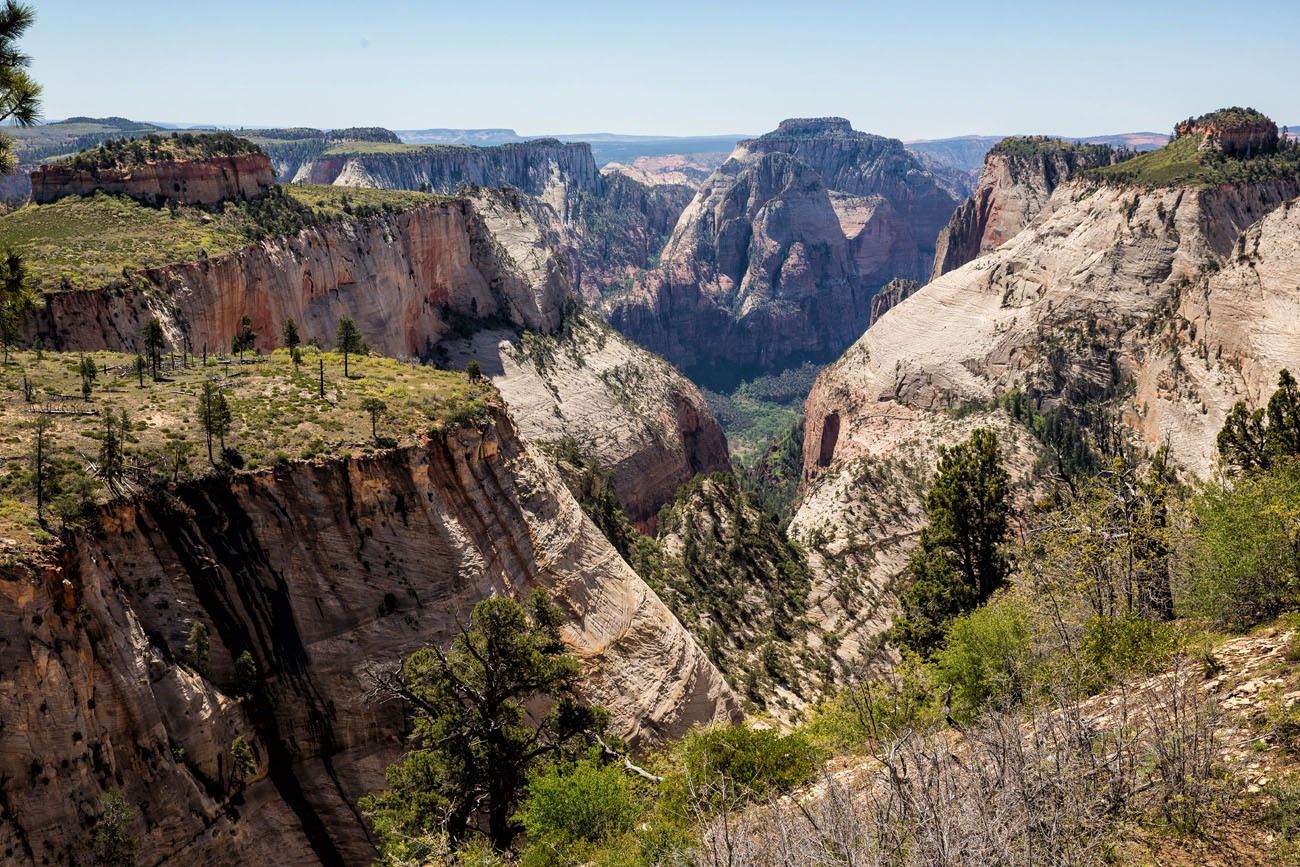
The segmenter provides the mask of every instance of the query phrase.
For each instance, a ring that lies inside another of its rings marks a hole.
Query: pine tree
[[[213,449],[214,438],[218,439],[223,452],[225,448],[224,437],[229,432],[232,416],[226,397],[217,384],[207,380],[201,387],[198,405],[198,415],[201,427],[205,434],[208,455],[210,462],[215,464]]]
[[[31,6],[7,0],[0,8],[0,122],[9,121],[24,128],[39,121],[41,88],[26,71],[31,59],[19,50],[16,44],[33,23],[35,14]],[[9,136],[0,136],[0,173],[9,174],[16,170],[18,161],[13,141]]]
[[[415,711],[412,751],[387,771],[389,790],[363,799],[362,807],[380,829],[381,847],[443,828],[455,842],[474,832],[485,833],[495,848],[506,851],[521,830],[515,817],[531,771],[542,763],[575,756],[604,731],[609,714],[582,701],[578,693],[581,665],[565,648],[559,634],[559,613],[539,590],[530,599],[529,610],[507,597],[493,597],[477,604],[469,628],[456,639],[448,653],[431,647],[413,653],[400,673],[379,677],[380,689],[403,698]],[[541,717],[529,713],[548,700],[550,711]]]
[[[81,379],[81,387],[83,398],[89,401],[93,385],[97,378],[98,371],[93,358],[82,355],[79,362],[79,372]]]
[[[0,348],[3,352],[2,363],[8,365],[10,350],[20,339],[27,322],[37,305],[37,296],[26,283],[26,274],[22,259],[17,253],[9,252],[0,263]],[[4,18],[3,7],[0,7],[0,23]],[[0,144],[0,159],[3,159],[3,146]],[[0,74],[4,65],[0,55]],[[7,142],[7,137],[0,136],[0,141]],[[4,39],[0,35],[0,44]]]
[[[991,430],[977,429],[968,441],[949,449],[941,449],[937,474],[926,501],[928,524],[921,532],[920,545],[908,567],[913,583],[902,595],[903,615],[892,630],[892,638],[901,645],[926,654],[942,646],[944,627],[949,620],[974,608],[1002,586],[1010,569],[1003,547],[1009,529],[1010,507],[1009,477],[1002,466],[997,437]]]
[[[1279,373],[1278,387],[1268,402],[1267,409],[1249,410],[1243,401],[1234,405],[1217,437],[1217,446],[1224,463],[1230,468],[1245,472],[1266,471],[1283,458],[1300,457],[1300,388],[1289,370],[1284,369]]]
[[[38,415],[33,424],[32,472],[34,492],[36,497],[37,520],[43,526],[45,522],[45,512],[47,493],[51,479],[50,454],[53,422],[49,415]]]
[[[281,342],[283,347],[292,351],[300,345],[301,341],[300,336],[296,322],[292,318],[288,318],[283,321],[281,331]]]
[[[344,370],[345,379],[349,376],[348,362],[350,354],[359,354],[365,351],[364,345],[359,331],[351,318],[344,317],[340,321],[336,332],[335,349],[343,354]]]
[[[149,360],[153,379],[158,381],[162,353],[165,346],[165,336],[160,321],[156,318],[151,318],[144,327],[143,336],[146,354]]]
[[[385,403],[377,397],[371,397],[364,398],[361,404],[361,408],[370,414],[372,426],[372,439],[378,441],[377,428],[377,420],[379,415],[385,412],[387,408]]]
[[[129,419],[124,409],[119,415],[109,408],[104,415],[104,430],[99,452],[99,476],[112,496],[120,496],[124,488],[126,471],[125,458],[125,442],[130,426]]]
[[[238,354],[242,363],[245,351],[253,348],[257,333],[253,330],[251,317],[243,315],[240,320],[239,329],[231,340],[231,347],[232,353]]]

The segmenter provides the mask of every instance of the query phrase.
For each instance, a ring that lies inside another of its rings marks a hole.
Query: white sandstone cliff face
[[[698,388],[668,363],[627,340],[589,312],[572,311],[562,334],[525,334],[490,329],[447,345],[450,366],[460,368],[472,358],[478,360],[485,375],[491,376],[528,442],[552,444],[570,440],[612,474],[612,490],[634,523],[651,532],[660,507],[672,500],[678,488],[697,474],[727,470],[730,466],[726,439]]]
[[[1031,226],[993,252],[929,284],[883,316],[842,358],[820,375],[807,404],[806,474],[879,448],[881,442],[912,436],[926,413],[988,400],[1042,372],[1057,344],[1066,348],[1067,375],[1092,376],[1098,350],[1114,351],[1114,363],[1126,378],[1137,383],[1162,362],[1161,348],[1151,329],[1161,329],[1185,292],[1235,249],[1239,235],[1300,191],[1300,181],[1276,181],[1237,187],[1161,189],[1091,188],[1075,182],[1060,189]],[[1131,424],[1153,444],[1158,438],[1160,408],[1128,402]],[[1200,447],[1175,452],[1174,457],[1192,469],[1205,469],[1213,437],[1206,437]],[[825,421],[838,412],[838,435],[828,433]],[[1278,374],[1275,368],[1251,386],[1257,391]],[[1270,235],[1283,234],[1286,225],[1279,223]]]
[[[401,753],[406,722],[400,706],[373,700],[366,671],[398,662],[419,646],[450,641],[476,601],[496,592],[520,596],[543,587],[565,614],[564,638],[587,667],[586,689],[593,700],[611,709],[616,732],[639,742],[677,734],[693,723],[736,718],[732,692],[683,627],[606,542],[547,463],[524,446],[500,412],[491,426],[435,435],[423,445],[360,459],[307,463],[188,485],[169,495],[105,507],[95,527],[69,538],[60,563],[6,571],[0,582],[0,617],[6,638],[0,649],[7,688],[0,695],[0,770],[10,782],[0,826],[0,852],[13,864],[71,863],[85,851],[100,792],[118,787],[142,815],[131,831],[141,842],[141,863],[176,865],[370,863],[374,852],[354,805],[357,797],[383,785],[383,768]],[[232,795],[228,750],[237,734],[251,742],[259,765],[242,796]],[[209,626],[212,647],[205,677],[177,663],[194,620]],[[233,660],[247,650],[256,659],[260,683],[247,700],[237,696]]]
[[[889,592],[923,521],[921,503],[938,445],[960,442],[975,426],[991,426],[1000,436],[1009,471],[1025,491],[1042,450],[1025,429],[992,405],[998,396],[1017,386],[1035,385],[1049,408],[1080,392],[1100,394],[1135,439],[1151,450],[1168,441],[1174,461],[1193,473],[1205,473],[1215,460],[1215,437],[1233,401],[1259,401],[1272,391],[1280,367],[1300,369],[1300,215],[1290,200],[1300,191],[1300,181],[1286,180],[1231,187],[1160,189],[1093,187],[1076,181],[1058,189],[1028,228],[982,257],[933,281],[883,315],[842,357],[821,373],[806,404],[804,491],[790,531],[806,543],[821,533],[833,558],[861,569],[861,585],[889,611],[896,602]]]
[[[1120,155],[1108,147],[1088,145],[1078,150],[1068,144],[1037,140],[1020,140],[1031,152],[1019,154],[996,148],[987,155],[975,190],[957,209],[938,237],[931,279],[935,279],[996,248],[1016,235],[1038,215],[1058,186],[1068,181],[1074,171],[1114,163]]]

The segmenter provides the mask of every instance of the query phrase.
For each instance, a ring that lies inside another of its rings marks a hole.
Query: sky
[[[974,134],[1046,133],[1073,136],[1139,131],[1168,131],[1178,119],[1234,104],[1252,105],[1282,123],[1300,121],[1300,88],[1296,88],[1300,5],[1294,0],[1072,2],[954,2],[947,0],[732,2],[540,2],[441,0],[155,2],[151,0],[36,0],[37,22],[22,43],[45,90],[45,117],[120,115],[138,120],[244,126],[508,127],[524,135],[603,132],[675,135],[760,133],[786,117],[839,115],[866,131],[908,139]]]

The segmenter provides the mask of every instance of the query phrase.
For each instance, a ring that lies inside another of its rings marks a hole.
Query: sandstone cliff
[[[1050,138],[1006,138],[988,152],[974,192],[957,209],[938,237],[931,279],[936,278],[997,247],[1021,231],[1042,209],[1057,186],[1069,179],[1077,170],[1111,164],[1123,155],[1106,145],[1077,145]]]
[[[130,831],[141,843],[140,862],[159,865],[367,864],[374,854],[354,800],[383,782],[383,768],[402,751],[403,709],[370,699],[366,673],[428,643],[448,641],[478,599],[544,587],[565,613],[564,639],[587,665],[590,698],[611,708],[617,732],[638,741],[675,734],[691,723],[736,717],[732,693],[689,635],[596,530],[549,466],[523,445],[500,412],[488,426],[433,435],[422,445],[360,459],[301,464],[195,483],[171,493],[105,507],[89,530],[69,537],[56,563],[6,568],[0,578],[0,619],[3,623],[0,764],[6,783],[0,825],[0,850],[9,864],[87,863],[87,843],[101,791],[120,789],[141,815]],[[206,623],[213,639],[203,674],[179,663],[191,623]],[[236,735],[251,743],[258,767],[241,794],[231,782],[230,748]],[[246,651],[256,660],[257,681],[243,697],[233,661]]]
[[[553,335],[486,329],[469,338],[445,344],[451,367],[461,368],[473,357],[499,388],[527,441],[550,444],[568,441],[610,473],[613,493],[634,524],[651,532],[660,507],[672,501],[679,487],[698,474],[728,470],[730,463],[726,438],[698,388],[668,363],[625,339],[592,313],[571,310],[561,331]]]
[[[468,187],[510,187],[522,194],[520,203],[543,228],[568,265],[573,288],[589,302],[626,283],[655,258],[692,193],[682,185],[648,183],[621,172],[599,172],[588,144],[543,139],[488,147],[446,146],[411,148],[397,152],[362,152],[325,155],[303,164],[292,178],[295,182],[392,189],[426,190],[454,195]]]
[[[1014,478],[1031,486],[1033,466],[1048,452],[996,404],[998,396],[1020,387],[1043,413],[1086,408],[1149,450],[1168,442],[1175,462],[1191,472],[1206,472],[1214,459],[1214,437],[1235,399],[1259,400],[1273,388],[1280,366],[1300,367],[1296,283],[1297,225],[1292,199],[1300,192],[1300,179],[1286,178],[1239,185],[1141,188],[1072,182],[1059,188],[1029,227],[988,254],[928,284],[880,318],[842,358],[821,373],[806,404],[804,491],[791,531],[801,540],[826,535],[824,547],[836,561],[851,565],[887,611],[894,603],[887,590],[901,568],[920,522],[924,483],[889,488],[885,479],[924,479],[938,445],[958,441],[980,424],[997,429]]]
[[[226,200],[241,198],[251,199],[265,196],[274,182],[270,160],[266,154],[250,154],[215,156],[204,159],[150,161],[126,168],[110,167],[81,168],[71,164],[56,164],[37,167],[30,174],[32,200],[39,204],[49,203],[66,196],[88,195],[98,191],[125,195],[150,205],[158,205],[168,201],[191,205],[212,206]]]
[[[702,186],[681,217],[662,255],[660,267],[638,282],[631,292],[606,301],[612,323],[627,335],[705,378],[732,379],[737,371],[779,367],[801,358],[831,357],[855,338],[868,323],[871,293],[894,277],[923,278],[933,254],[932,240],[956,203],[897,141],[855,132],[841,119],[788,120],[774,133],[740,143],[726,163]]]
[[[880,289],[872,298],[869,322],[869,326],[877,321],[889,310],[916,292],[922,285],[916,280],[895,279]]]
[[[570,294],[566,268],[519,193],[482,191],[468,198],[348,221],[265,242],[225,256],[138,272],[128,287],[69,291],[49,295],[33,329],[48,347],[71,350],[110,348],[142,351],[142,327],[152,316],[160,318],[172,346],[196,353],[222,351],[248,314],[261,349],[275,346],[283,319],[294,318],[304,339],[331,345],[340,318],[352,317],[371,349],[393,357],[453,357],[458,367],[475,355],[501,390],[527,438],[543,441],[577,435],[616,476],[615,490],[634,520],[645,525],[694,473],[729,467],[725,438],[698,390],[668,365],[616,335],[565,326]],[[550,370],[516,354],[523,329],[561,360]],[[453,347],[484,327],[492,330],[464,351]],[[639,380],[630,386],[617,380],[634,372]]]
[[[456,318],[497,318],[517,326],[549,331],[559,326],[567,289],[561,265],[529,220],[518,212],[508,194],[485,194],[473,199],[462,199],[305,230],[291,237],[268,240],[228,255],[137,272],[128,287],[67,291],[48,295],[35,327],[47,346],[70,350],[106,347],[140,351],[144,322],[157,315],[175,348],[186,344],[192,352],[217,351],[235,334],[242,316],[251,316],[260,349],[276,345],[282,320],[294,317],[305,341],[314,338],[329,345],[340,318],[352,317],[372,349],[391,356],[420,356],[448,332]]]

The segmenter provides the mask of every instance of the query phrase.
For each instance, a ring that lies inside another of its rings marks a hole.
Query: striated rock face
[[[836,415],[840,434],[825,466],[873,451],[897,429],[912,436],[931,412],[986,401],[1017,384],[1042,386],[1045,393],[1059,394],[1084,383],[1141,382],[1147,371],[1162,365],[1160,343],[1151,336],[1168,325],[1169,312],[1203,276],[1206,267],[1232,254],[1242,233],[1300,192],[1300,180],[1290,179],[1222,187],[1144,189],[1088,186],[1079,181],[1060,187],[1036,222],[997,250],[927,285],[879,320],[843,357],[821,374],[809,398],[805,456],[819,454],[825,418]],[[1129,402],[1125,418],[1153,446],[1160,438],[1162,408],[1149,402]],[[1174,458],[1197,470],[1208,467],[1213,436],[1195,448],[1175,449]],[[805,462],[805,475],[816,476],[819,466]],[[1200,340],[1184,331],[1180,343]]]
[[[889,310],[916,292],[922,285],[916,280],[895,279],[880,289],[872,298],[869,322],[869,326],[877,321]]]
[[[726,159],[728,153],[713,153],[674,154],[659,156],[639,156],[629,164],[613,162],[605,164],[600,171],[606,177],[615,172],[621,173],[646,186],[672,185],[689,187],[692,191],[697,190]]]
[[[697,474],[727,470],[731,465],[725,436],[698,388],[664,360],[631,343],[590,312],[571,311],[561,332],[553,336],[530,334],[521,339],[514,331],[484,330],[470,338],[446,345],[450,366],[460,368],[472,358],[479,360],[483,372],[492,377],[529,442],[554,444],[569,439],[611,474],[612,490],[631,520],[643,530],[652,531],[660,507],[673,501],[677,489]]]
[[[49,295],[33,329],[49,347],[72,350],[110,348],[142,351],[142,326],[157,315],[173,347],[216,352],[227,346],[243,315],[251,316],[259,349],[275,347],[283,319],[294,318],[305,341],[315,338],[330,346],[341,317],[352,317],[371,350],[398,357],[441,357],[460,366],[475,356],[498,385],[529,440],[550,441],[571,435],[590,447],[590,454],[615,473],[615,492],[634,520],[645,525],[694,473],[729,467],[725,437],[698,390],[668,364],[593,323],[563,328],[570,291],[564,266],[522,198],[511,192],[483,191],[470,198],[308,230],[290,238],[267,241],[226,256],[139,272],[131,288],[72,291]],[[548,346],[558,361],[536,362],[519,354],[520,329],[529,329],[528,346]],[[464,348],[466,333],[486,327],[493,329]]]
[[[630,294],[606,301],[611,322],[624,333],[706,379],[734,377],[737,372],[779,367],[798,359],[831,356],[855,338],[868,323],[871,294],[893,277],[922,278],[928,273],[933,239],[956,203],[897,141],[853,131],[843,119],[788,120],[774,133],[740,143],[730,159],[702,186],[679,220],[661,258],[661,266],[641,280]]]
[[[1122,155],[1106,145],[1075,145],[1055,139],[1033,138],[1004,139],[987,154],[975,191],[956,210],[938,237],[931,279],[935,279],[994,249],[1017,234],[1037,216],[1056,188],[1078,170],[1112,164]]]
[[[567,290],[562,266],[526,215],[515,209],[508,194],[495,193],[302,231],[293,237],[265,241],[225,256],[137,272],[130,288],[71,291],[48,295],[36,326],[47,346],[70,350],[105,347],[141,351],[141,329],[151,316],[159,316],[173,346],[188,345],[192,352],[225,348],[244,314],[251,317],[259,349],[276,345],[282,320],[294,317],[305,341],[315,338],[330,346],[340,318],[352,317],[369,345],[386,356],[422,356],[449,331],[453,318],[498,318],[519,326],[548,332],[559,326]]]
[[[443,146],[393,153],[363,153],[320,157],[299,167],[292,182],[391,189],[426,190],[437,193],[456,194],[467,186],[510,187],[545,201],[563,214],[572,194],[579,191],[597,191],[601,175],[586,143],[564,143],[550,138],[527,142],[504,144],[491,147]]]
[[[1290,202],[1300,191],[1300,179],[1231,186],[1165,189],[1094,187],[1078,181],[1059,187],[1029,227],[996,249],[923,287],[882,316],[842,357],[820,374],[806,404],[803,492],[790,532],[813,547],[812,566],[824,582],[843,574],[881,611],[877,627],[862,627],[864,636],[882,628],[896,603],[893,590],[923,519],[921,505],[938,446],[963,440],[975,426],[992,427],[999,435],[1008,467],[1026,499],[1032,494],[1034,466],[1046,453],[1026,429],[995,404],[998,397],[1016,386],[1032,394],[1041,412],[1084,406],[1116,423],[1147,450],[1168,442],[1175,461],[1190,472],[1205,473],[1215,458],[1215,436],[1233,402],[1242,398],[1258,402],[1273,389],[1280,367],[1300,368],[1300,286],[1293,277],[1300,265],[1300,211]]]
[[[520,596],[539,586],[546,589],[565,614],[564,639],[586,664],[589,697],[611,709],[616,731],[639,742],[676,734],[692,723],[736,718],[732,692],[677,620],[610,547],[552,470],[522,445],[504,414],[486,427],[435,435],[423,445],[360,459],[296,465],[189,485],[170,495],[106,507],[92,529],[68,539],[60,562],[0,575],[0,658],[7,688],[0,692],[0,771],[8,781],[0,824],[0,850],[9,864],[83,863],[99,796],[118,788],[142,816],[130,830],[141,846],[140,863],[162,865],[369,864],[375,854],[353,805],[358,795],[383,785],[383,768],[403,750],[403,708],[371,699],[366,671],[397,662],[418,646],[449,641],[475,602],[495,592]],[[236,735],[251,743],[258,765],[243,794],[232,794],[229,748]],[[212,648],[203,676],[179,664],[190,623],[207,624]],[[246,651],[257,661],[257,684],[248,698],[240,698],[233,660]]]
[[[596,304],[606,294],[630,285],[636,275],[656,259],[682,212],[693,196],[693,189],[684,185],[663,183],[651,184],[640,181],[620,171],[604,171],[599,193],[582,192],[576,195],[565,219],[556,219],[555,211],[543,201],[533,202],[531,212],[540,225],[547,227],[547,235],[553,246],[564,253],[574,287],[587,303]]]
[[[489,147],[435,147],[413,151],[321,157],[303,165],[294,176],[294,182],[391,189],[426,190],[454,195],[467,187],[510,187],[521,193],[517,206],[528,211],[568,266],[573,288],[589,302],[624,284],[656,257],[692,192],[682,185],[648,183],[621,172],[600,173],[588,144],[544,139]]]
[[[46,204],[67,196],[89,195],[99,190],[112,194],[123,194],[149,205],[157,205],[169,201],[190,205],[211,206],[230,199],[264,197],[274,183],[270,159],[264,154],[243,154],[192,160],[155,161],[127,169],[79,169],[69,165],[48,165],[35,168],[30,175],[32,198],[37,204]]]
[[[1197,118],[1181,122],[1176,125],[1175,134],[1177,138],[1193,135],[1201,137],[1200,149],[1217,151],[1231,157],[1243,158],[1262,153],[1269,153],[1276,150],[1279,142],[1279,131],[1275,122],[1260,113],[1249,109],[1227,109]]]

